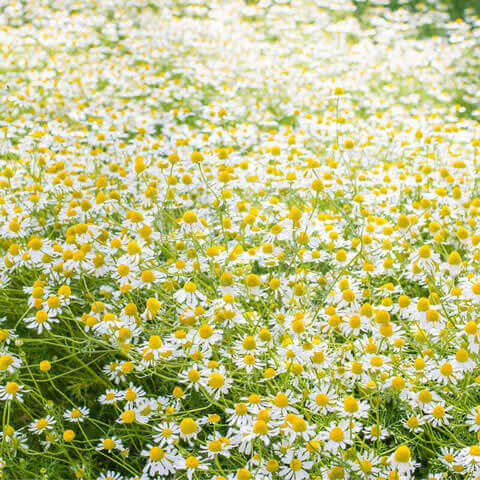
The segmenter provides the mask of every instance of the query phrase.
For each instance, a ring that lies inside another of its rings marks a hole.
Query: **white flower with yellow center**
[[[411,472],[415,469],[415,464],[412,458],[411,451],[407,446],[404,445],[397,448],[389,458],[390,464],[393,470],[397,472],[401,475],[407,474]]]
[[[147,444],[145,449],[140,454],[148,458],[143,470],[144,474],[152,476],[158,476],[165,477],[174,474],[182,461],[182,457],[179,456],[177,452],[173,447],[169,447],[168,449],[160,447],[156,445]]]

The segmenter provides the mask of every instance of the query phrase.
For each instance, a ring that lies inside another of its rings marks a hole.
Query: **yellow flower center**
[[[242,347],[246,350],[254,350],[256,347],[256,341],[254,337],[252,336],[248,336],[243,340],[242,345]]]
[[[361,470],[365,473],[370,473],[372,469],[372,465],[370,461],[366,460],[359,460],[358,462]]]
[[[329,402],[329,398],[326,394],[320,393],[315,396],[315,401],[317,405],[322,406],[322,407],[327,405]]]
[[[346,412],[351,413],[358,411],[359,407],[358,401],[353,397],[349,396],[345,398],[344,403],[344,408]]]
[[[135,411],[131,410],[125,410],[121,415],[121,419],[123,423],[128,424],[133,423],[135,420],[136,416]]]
[[[165,454],[164,450],[162,448],[158,447],[155,446],[150,449],[149,456],[152,461],[160,461],[164,458]]]
[[[210,387],[215,388],[220,388],[224,385],[225,381],[225,379],[223,375],[219,373],[212,373],[209,378],[208,383]]]
[[[200,373],[195,369],[191,369],[188,373],[188,379],[192,382],[198,382],[200,379]]]
[[[330,431],[329,436],[330,440],[331,440],[338,443],[344,440],[344,433],[341,427],[335,427]]]
[[[151,336],[150,336],[148,344],[151,349],[157,349],[161,347],[162,345],[162,341],[159,335],[153,335]]]
[[[194,469],[198,467],[200,462],[199,461],[196,457],[192,456],[190,456],[186,458],[185,463],[188,469]]]
[[[419,425],[419,421],[417,417],[413,416],[406,421],[408,427],[414,429],[412,428],[417,428]]]
[[[253,432],[257,435],[264,435],[268,433],[268,426],[266,422],[262,420],[257,420],[254,425],[253,428]]]
[[[432,393],[427,390],[422,390],[418,395],[418,400],[423,403],[427,403],[431,401],[432,399]]]
[[[191,293],[195,292],[197,289],[197,288],[194,282],[189,281],[185,283],[184,287],[183,287],[186,292]]]
[[[406,463],[410,461],[411,455],[410,449],[406,446],[401,446],[395,450],[394,457],[395,461],[401,463]]]
[[[424,245],[418,250],[418,254],[420,258],[426,259],[430,258],[431,254],[431,250],[429,246],[428,245]]]
[[[279,407],[280,408],[285,408],[289,405],[289,401],[287,396],[286,395],[282,393],[278,393],[275,398],[274,401],[275,406]]]
[[[123,277],[128,275],[130,272],[130,267],[127,265],[119,265],[117,268],[117,273],[121,276]]]
[[[235,413],[238,415],[245,415],[247,412],[247,405],[244,403],[239,403],[235,405]]]
[[[432,413],[433,416],[438,419],[443,418],[445,414],[445,410],[443,406],[439,405],[438,405],[433,408]]]
[[[347,289],[343,291],[342,295],[342,299],[347,302],[350,303],[354,301],[355,299],[355,294],[352,290],[348,289]]]
[[[205,324],[201,326],[198,331],[199,335],[202,339],[206,339],[212,336],[214,332],[213,328],[209,325],[207,324]]]
[[[250,366],[255,364],[255,357],[252,355],[248,354],[243,357],[243,362],[244,360],[245,364]]]
[[[294,431],[298,433],[301,432],[305,432],[307,429],[307,425],[306,421],[302,418],[301,417],[297,417],[293,422],[292,427]]]
[[[250,480],[251,476],[251,474],[249,470],[242,468],[237,471],[237,480]]]
[[[456,353],[456,361],[462,363],[466,362],[469,358],[469,354],[467,350],[463,349],[459,349]]]
[[[477,325],[474,321],[471,321],[467,323],[464,328],[465,332],[469,335],[474,335],[476,334],[478,330],[478,326]]]
[[[452,375],[453,371],[453,368],[451,364],[449,363],[445,363],[441,365],[440,369],[440,373],[444,376],[448,377]]]
[[[197,216],[195,212],[191,210],[186,212],[183,215],[183,221],[188,224],[192,224],[196,222],[197,220]]]
[[[114,447],[115,449],[115,443],[112,439],[108,438],[103,440],[103,448],[106,450],[112,450]]]
[[[37,429],[40,430],[41,430],[47,427],[48,425],[48,423],[47,419],[43,418],[38,420],[37,419],[36,425]]]
[[[475,445],[470,447],[469,451],[472,456],[480,456],[480,445]]]
[[[48,315],[46,311],[42,310],[39,310],[36,314],[35,319],[37,323],[41,324],[45,323],[48,319]]]
[[[290,467],[293,471],[297,471],[301,470],[302,466],[302,464],[301,460],[297,459],[293,459],[290,463]]]
[[[222,450],[222,444],[220,440],[213,440],[209,442],[208,446],[208,450],[212,452],[218,452]]]
[[[16,382],[10,382],[6,385],[5,390],[7,393],[12,395],[15,396],[17,392],[18,392],[20,387],[19,386]]]
[[[380,367],[383,365],[383,361],[382,357],[376,356],[375,356],[371,358],[370,362],[371,366],[376,367]]]
[[[137,393],[133,390],[130,388],[128,388],[125,394],[125,399],[128,401],[134,401],[137,397]]]
[[[180,429],[183,434],[188,435],[193,433],[196,432],[198,427],[196,422],[192,419],[190,418],[186,418],[181,421],[180,425]]]
[[[266,464],[266,470],[271,473],[277,472],[279,467],[278,461],[271,459],[273,460],[269,460]]]

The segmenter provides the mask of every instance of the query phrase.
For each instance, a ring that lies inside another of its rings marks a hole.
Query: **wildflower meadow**
[[[475,2],[400,2],[331,0],[0,0],[0,471],[1,480],[479,480],[480,476],[480,23]]]

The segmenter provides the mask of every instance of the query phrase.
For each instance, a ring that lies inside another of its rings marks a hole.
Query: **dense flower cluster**
[[[0,57],[0,261],[0,475],[7,479],[148,480],[152,479],[295,480],[480,478],[480,139],[478,77],[480,34],[477,20],[449,22],[444,14],[392,12],[377,6],[359,24],[350,1],[226,2],[48,0],[12,1],[1,2]],[[444,34],[430,37],[418,34],[434,23]]]

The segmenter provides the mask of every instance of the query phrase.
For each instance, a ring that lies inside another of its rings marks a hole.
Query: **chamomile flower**
[[[258,360],[258,358],[251,354],[246,354],[234,360],[238,368],[243,369],[249,374],[255,370],[260,370],[264,368],[265,364],[264,362]]]
[[[452,417],[449,413],[451,409],[450,407],[446,407],[440,403],[436,405],[431,405],[426,409],[426,413],[425,417],[427,422],[435,426],[448,425]]]
[[[228,416],[228,424],[241,427],[247,425],[251,420],[250,413],[258,413],[258,410],[254,409],[249,409],[249,404],[242,402],[237,402],[233,408],[227,408],[225,411]]]
[[[22,385],[14,381],[10,381],[5,385],[0,386],[0,400],[15,400],[23,403],[23,395],[25,391],[25,387]]]
[[[444,465],[450,470],[456,473],[461,473],[466,469],[465,460],[462,452],[457,449],[446,447],[441,447],[440,452],[439,459],[443,465]]]
[[[102,404],[113,404],[120,400],[121,397],[120,392],[114,389],[107,389],[104,394],[100,395],[98,399],[98,401]]]
[[[120,451],[124,450],[124,447],[122,441],[115,436],[110,436],[104,438],[100,440],[96,448],[98,450],[111,451],[116,450]]]
[[[209,459],[213,459],[217,456],[230,457],[230,451],[233,446],[231,440],[227,437],[223,436],[218,432],[212,434],[208,436],[205,443],[201,448],[203,452]]]
[[[264,410],[259,412],[255,420],[251,423],[245,426],[240,427],[237,434],[232,439],[239,451],[247,455],[251,453],[254,439],[256,439],[265,445],[269,445],[274,437],[278,434],[279,430],[278,422],[270,420],[270,413],[266,410]]]
[[[415,433],[421,432],[423,428],[422,426],[426,423],[426,420],[424,416],[419,417],[415,415],[411,415],[413,416],[408,417],[405,422],[404,424],[407,429]]]
[[[368,415],[369,407],[367,403],[362,401],[358,400],[352,396],[346,396],[343,401],[343,407],[340,411],[340,413],[343,417],[360,418],[366,417]]]
[[[73,423],[80,423],[84,421],[86,417],[88,417],[89,413],[89,409],[86,407],[79,407],[71,409],[65,411],[63,416],[65,420],[66,420]]]
[[[445,385],[450,383],[455,384],[458,380],[458,373],[456,372],[451,362],[445,361],[438,364],[430,370],[429,375],[430,378],[435,380],[439,383]]]
[[[352,470],[358,475],[362,478],[370,478],[373,476],[378,475],[382,468],[381,459],[373,452],[366,452],[359,455],[352,463]]]
[[[472,445],[462,449],[462,453],[464,464],[470,469],[477,468],[480,463],[480,445]]]
[[[98,480],[123,480],[123,476],[119,473],[111,470],[106,471],[108,472],[102,473],[95,479]]]
[[[189,369],[184,371],[179,374],[178,379],[179,382],[185,384],[187,389],[192,389],[198,391],[202,384],[201,380],[202,376],[199,369],[197,365],[192,365]]]
[[[26,326],[31,329],[36,330],[37,333],[40,334],[45,330],[52,330],[52,324],[60,322],[59,320],[53,316],[50,315],[48,311],[42,310],[38,310],[33,317],[26,317],[24,321],[26,322]]]
[[[371,426],[367,426],[364,430],[365,438],[374,441],[384,440],[390,436],[390,434],[387,429],[386,429],[380,425],[372,425]]]
[[[350,434],[351,430],[349,422],[345,421],[338,422],[340,423],[331,422],[327,428],[319,433],[319,439],[325,442],[325,449],[329,452],[335,454],[339,451],[345,449],[349,444],[350,446],[352,440]]]
[[[297,402],[295,397],[292,391],[288,390],[284,392],[280,391],[270,400],[272,404],[272,411],[274,415],[280,416],[284,416],[290,413],[298,413],[298,409],[294,406]]]
[[[295,439],[300,438],[307,442],[312,439],[315,435],[315,426],[308,423],[302,416],[298,416],[293,414],[288,414],[285,418],[286,429],[282,424],[282,428],[288,436],[292,443]]]
[[[193,476],[200,472],[208,470],[209,466],[208,462],[204,460],[193,455],[190,455],[183,459],[178,461],[177,468],[181,470],[185,470],[187,475],[188,480],[192,480]]]
[[[166,477],[174,473],[179,467],[180,463],[182,460],[180,456],[173,449],[167,450],[155,445],[147,444],[145,450],[142,450],[141,455],[147,457],[147,461],[144,467],[143,472],[151,476],[157,476]]]
[[[190,442],[197,437],[201,430],[201,425],[194,419],[190,417],[186,417],[180,421],[179,426],[180,434],[180,438],[185,441]]]
[[[28,427],[29,431],[37,435],[39,435],[46,432],[51,431],[56,423],[56,421],[53,416],[49,415],[46,416],[33,421]]]
[[[334,412],[338,408],[337,403],[338,398],[332,387],[325,385],[320,388],[313,390],[309,395],[309,401],[308,406],[313,412],[321,414],[326,414],[330,412]]]
[[[229,378],[227,375],[225,368],[222,367],[208,374],[208,377],[203,378],[203,386],[213,398],[218,399],[220,395],[224,395],[228,393],[233,383],[233,379]]]
[[[163,2],[159,10],[140,0],[115,8],[119,2],[2,2],[2,78],[0,82],[0,400],[5,408],[1,439],[3,477],[47,467],[50,478],[72,475],[79,480],[206,479],[210,480],[411,479],[439,480],[442,476],[480,479],[478,375],[480,282],[480,197],[478,191],[480,141],[475,76],[480,25],[470,8],[453,22],[449,10],[428,2],[413,10],[393,9],[384,0],[364,11],[361,26],[350,2],[205,2]],[[443,35],[431,37],[424,25],[434,25]]]
[[[472,431],[476,432],[480,431],[480,405],[476,405],[470,412],[467,416],[465,420],[466,424],[469,425],[469,430]]]
[[[154,427],[154,434],[153,439],[158,446],[163,447],[167,445],[172,445],[178,440],[179,436],[180,428],[175,422],[171,421],[163,421]]]
[[[314,462],[310,460],[308,456],[305,452],[301,453],[292,451],[293,452],[289,452],[284,460],[285,464],[280,468],[279,475],[289,480],[301,480],[309,478],[309,472],[314,464]]]
[[[199,291],[197,285],[192,281],[187,281],[183,286],[183,288],[178,290],[174,295],[174,299],[181,304],[186,304],[190,306],[195,306],[205,300],[205,295]]]
[[[390,464],[394,470],[398,472],[401,475],[410,474],[415,468],[415,463],[412,457],[411,452],[408,446],[403,445],[398,447],[389,458]]]
[[[120,395],[122,400],[126,401],[125,407],[129,408],[136,405],[143,400],[145,396],[145,392],[142,387],[138,387],[131,383],[130,383],[129,387],[125,390],[123,392],[119,392],[119,397]]]

